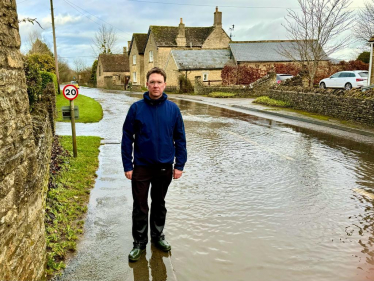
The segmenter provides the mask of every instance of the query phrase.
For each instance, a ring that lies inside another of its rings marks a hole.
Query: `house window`
[[[101,76],[102,75],[101,70],[101,65],[99,65],[99,76]]]
[[[149,62],[153,62],[153,51],[149,51]]]
[[[203,81],[208,81],[208,73],[203,73]]]
[[[137,81],[137,79],[136,72],[133,72],[133,83],[136,83]]]
[[[133,55],[133,65],[136,65],[136,55]]]

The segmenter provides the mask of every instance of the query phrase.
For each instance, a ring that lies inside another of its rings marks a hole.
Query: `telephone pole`
[[[53,34],[54,48],[55,64],[55,68],[57,80],[58,88],[58,93],[60,93],[60,81],[59,77],[58,62],[57,52],[56,39],[55,32],[54,17],[53,0],[50,0],[51,10],[52,24]]]

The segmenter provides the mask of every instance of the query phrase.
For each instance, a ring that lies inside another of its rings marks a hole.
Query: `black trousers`
[[[163,231],[165,223],[167,210],[165,206],[165,198],[167,191],[172,179],[172,171],[173,169],[171,164],[166,165],[148,166],[135,166],[133,171],[132,180],[133,209],[132,216],[132,232],[134,243],[139,244],[142,248],[148,243],[148,214],[149,210],[148,203],[148,193],[151,185],[151,207],[150,218],[151,240],[157,240],[163,237]]]

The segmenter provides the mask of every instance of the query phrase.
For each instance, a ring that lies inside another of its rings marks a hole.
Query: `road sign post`
[[[70,85],[66,85],[63,89],[63,93],[64,97],[70,101],[70,112],[71,118],[72,136],[73,150],[73,154],[76,159],[77,156],[77,150],[76,139],[75,120],[74,103],[74,99],[77,98],[78,94],[78,88],[77,90],[76,86],[72,85],[68,84]]]

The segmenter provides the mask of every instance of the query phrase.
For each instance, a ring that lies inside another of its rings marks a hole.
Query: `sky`
[[[133,33],[147,33],[150,25],[178,26],[181,17],[187,27],[198,27],[211,26],[216,5],[222,13],[222,26],[228,35],[232,34],[235,41],[277,40],[288,39],[284,25],[288,9],[299,10],[298,0],[263,0],[259,1],[251,0],[184,0],[82,0],[78,1],[70,0],[53,0],[57,47],[58,56],[62,58],[73,68],[77,59],[85,62],[86,66],[91,66],[96,57],[92,49],[93,39],[100,26],[105,25],[113,28],[118,38],[115,53],[121,53],[131,39]],[[25,23],[20,23],[21,47],[21,53],[27,53],[30,48],[30,34],[37,32],[53,52],[53,43],[50,0],[17,0],[18,19],[29,18],[36,18],[43,28],[42,30],[37,24]],[[362,50],[362,45],[356,42],[347,48],[335,53],[331,57],[348,60],[355,59]],[[364,0],[353,0],[349,8],[355,12],[364,6]],[[234,31],[230,30],[234,24]],[[352,31],[347,30],[347,35]]]

